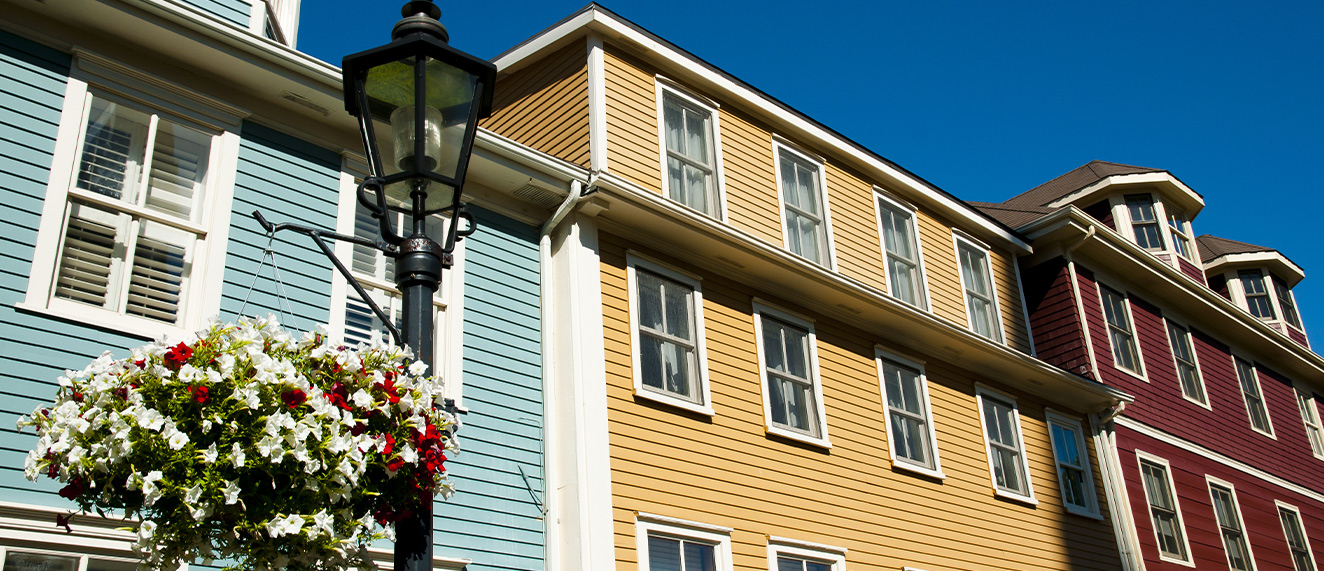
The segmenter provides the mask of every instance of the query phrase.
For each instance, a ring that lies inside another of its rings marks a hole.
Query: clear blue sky
[[[1075,2],[834,1],[830,2],[652,0],[647,2],[607,0],[602,5],[788,104],[963,199],[998,202],[1094,159],[1167,169],[1206,198],[1206,209],[1193,221],[1194,231],[1277,248],[1307,270],[1308,277],[1295,291],[1312,342],[1324,328],[1324,252],[1318,247],[1324,144],[1324,1],[1294,0],[1256,4],[1218,0]],[[438,2],[454,46],[484,58],[493,57],[583,7],[579,0],[519,0],[500,2]],[[341,56],[386,42],[402,1],[304,0],[299,49],[338,65]]]

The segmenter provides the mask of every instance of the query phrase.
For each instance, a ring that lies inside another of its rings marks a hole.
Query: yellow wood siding
[[[618,570],[636,570],[635,512],[645,512],[734,528],[732,542],[735,570],[767,570],[767,534],[849,548],[846,565],[853,569],[899,569],[907,565],[929,569],[1076,570],[1118,570],[1117,553],[1109,521],[1070,516],[1062,508],[1042,403],[1029,395],[1017,394],[1037,508],[993,497],[973,383],[993,383],[922,354],[926,367],[944,481],[914,475],[891,467],[874,355],[874,338],[828,319],[817,319],[815,326],[831,451],[765,435],[751,304],[754,295],[781,304],[775,297],[712,273],[702,281],[713,417],[697,415],[634,397],[632,389],[625,251],[638,247],[615,235],[600,235],[614,525]],[[1101,492],[1096,501],[1106,508]]]
[[[660,193],[662,186],[655,84],[653,72],[644,68],[644,64],[609,47],[604,50],[604,71],[606,94],[606,106],[608,170],[648,189]]]
[[[1029,353],[1029,337],[1022,308],[1020,292],[1012,258],[1002,252],[995,250],[990,252],[991,270],[1009,346],[1022,352]]]
[[[775,173],[772,139],[769,131],[742,114],[723,107],[719,112],[724,171],[724,180],[729,224],[773,244],[783,246],[782,224],[777,193],[779,192]]]
[[[887,290],[883,272],[884,268],[875,207],[873,185],[829,162],[826,168],[829,206],[832,220],[837,270],[842,274],[882,290]]]
[[[944,220],[920,210],[916,216],[930,297],[930,304],[934,314],[954,322],[963,328],[968,326],[963,294],[957,262],[951,225]]]
[[[533,148],[582,166],[589,166],[589,128],[587,62],[587,44],[581,41],[573,43],[538,62],[499,80],[494,95],[492,116],[482,122],[482,126]]]

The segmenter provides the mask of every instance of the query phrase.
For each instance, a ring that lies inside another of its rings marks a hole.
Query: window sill
[[[177,326],[113,313],[90,306],[75,311],[70,308],[58,306],[52,307],[35,305],[20,301],[13,306],[21,311],[62,321],[85,325],[151,341],[165,338],[174,339],[182,339],[191,333],[187,330]]]
[[[1064,505],[1066,511],[1070,514],[1086,518],[1101,521],[1105,519],[1100,515],[1102,514],[1077,507],[1068,505]]]
[[[908,472],[940,480],[945,480],[946,476],[940,469],[932,469],[908,463],[904,460],[892,458],[892,466],[894,469]]]
[[[1183,399],[1190,403],[1210,411],[1212,411],[1212,406],[1207,402],[1202,402],[1191,397],[1187,395],[1183,392]]]
[[[997,488],[994,488],[994,496],[1023,504],[1037,507],[1039,503],[1032,495],[1030,496],[1018,494]]]
[[[815,437],[776,426],[769,426],[765,428],[767,434],[800,442],[825,449],[829,450],[833,447],[826,437]]]
[[[1117,371],[1133,377],[1143,382],[1148,383],[1150,382],[1144,374],[1133,371],[1122,366],[1114,362],[1114,369]]]
[[[634,396],[641,399],[645,399],[650,401],[702,415],[711,417],[715,417],[715,412],[710,406],[702,405],[671,396],[666,394],[643,390],[635,389]]]
[[[1276,435],[1271,432],[1267,432],[1256,428],[1252,425],[1251,427],[1252,431],[1265,437],[1272,439],[1276,441],[1277,439]]]
[[[1159,559],[1164,562],[1169,563],[1175,564],[1187,567],[1195,568],[1196,566],[1193,561],[1188,561],[1174,558],[1170,557],[1160,554]]]

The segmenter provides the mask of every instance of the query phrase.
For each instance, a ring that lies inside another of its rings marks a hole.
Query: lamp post
[[[382,240],[395,251],[396,285],[403,295],[402,341],[433,371],[433,296],[439,287],[444,269],[449,267],[456,240],[474,231],[474,222],[461,203],[461,194],[478,120],[490,114],[495,65],[448,46],[449,34],[439,21],[440,11],[430,0],[405,3],[400,21],[393,27],[391,43],[344,57],[342,64],[346,110],[358,119],[371,174],[358,189],[358,201],[377,218]],[[422,571],[432,569],[433,536],[432,497],[419,498],[418,502],[398,524],[393,567],[398,571]],[[425,235],[427,217],[437,214],[445,214],[446,228],[442,245]],[[409,213],[412,229],[394,232],[391,211]]]

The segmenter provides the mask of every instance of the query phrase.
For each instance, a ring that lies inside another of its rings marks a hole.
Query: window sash
[[[988,395],[982,395],[983,405],[982,409],[994,475],[994,482],[998,489],[1023,496],[1029,496],[1028,477],[1024,468],[1024,452],[1021,448],[1018,423],[1018,417],[1015,405],[1007,403]]]
[[[937,469],[929,422],[929,406],[923,384],[923,372],[887,359],[883,359],[883,373],[891,431],[889,435],[897,459],[931,470]]]
[[[1295,571],[1316,571],[1310,547],[1300,520],[1299,514],[1280,505],[1278,510],[1285,537],[1290,551]]]
[[[636,309],[638,316],[640,351],[640,367],[641,381],[645,389],[666,393],[697,404],[703,399],[698,390],[697,330],[694,303],[694,288],[647,270],[636,267]]]
[[[1144,460],[1140,460],[1142,482],[1150,509],[1151,520],[1153,524],[1160,553],[1171,558],[1183,561],[1188,560],[1184,535],[1176,503],[1172,493],[1170,477],[1166,466]]]
[[[650,533],[647,538],[649,571],[713,571],[717,570],[716,545],[683,538],[676,538]]]
[[[715,144],[713,133],[712,113],[682,100],[673,93],[663,92],[663,137],[667,161],[666,170],[669,198],[708,215],[715,215]]]
[[[1178,377],[1183,395],[1202,404],[1207,402],[1194,351],[1191,341],[1191,334],[1188,329],[1169,320],[1167,322],[1170,345],[1172,349]]]
[[[1163,250],[1163,241],[1155,211],[1155,204],[1151,195],[1145,195],[1127,195],[1125,199],[1131,219],[1136,242],[1140,246],[1148,250]]]
[[[771,420],[773,425],[816,438],[821,436],[809,343],[810,339],[809,331],[774,318],[760,314],[763,333],[763,352]]]
[[[923,305],[921,289],[922,284],[919,269],[919,251],[916,239],[914,215],[886,203],[882,198],[878,198],[889,292],[892,296],[904,302],[918,307]]]
[[[1273,309],[1264,281],[1265,275],[1260,270],[1242,270],[1238,273],[1246,299],[1248,311],[1253,315],[1262,319],[1276,319],[1276,315]]]
[[[1290,325],[1300,330],[1301,324],[1291,291],[1284,285],[1280,279],[1274,277],[1273,281],[1277,298],[1285,321]]]
[[[832,571],[832,565],[827,563],[820,562],[798,557],[794,557],[785,555],[778,555],[776,571]]]
[[[1231,491],[1220,486],[1210,484],[1210,489],[1213,502],[1213,507],[1220,530],[1220,534],[1225,548],[1230,568],[1239,571],[1252,571],[1254,567],[1246,540],[1240,514]]]
[[[1134,331],[1127,307],[1127,301],[1125,296],[1105,286],[1101,286],[1104,310],[1109,329],[1109,334],[1115,365],[1139,374],[1143,371],[1134,337]]]
[[[817,263],[824,263],[827,249],[826,232],[824,226],[822,189],[820,185],[820,167],[792,155],[789,151],[782,149],[779,156],[782,194],[786,227],[787,249],[794,253]]]
[[[1321,425],[1314,399],[1309,392],[1299,390],[1296,391],[1298,404],[1301,413],[1313,454],[1324,459],[1324,429]]]
[[[1272,432],[1271,426],[1260,388],[1258,377],[1255,367],[1247,361],[1234,357],[1239,382],[1247,408],[1251,426],[1261,432],[1268,433]]]
[[[994,297],[989,268],[989,259],[986,252],[958,240],[958,247],[962,276],[971,328],[976,334],[997,342],[1001,342],[1001,332],[996,313],[996,301]]]
[[[1050,431],[1062,494],[1064,503],[1070,507],[1075,507],[1092,513],[1096,511],[1092,480],[1085,455],[1087,452],[1079,426],[1072,426],[1056,420],[1050,420]]]

